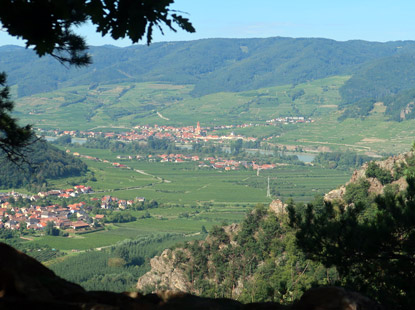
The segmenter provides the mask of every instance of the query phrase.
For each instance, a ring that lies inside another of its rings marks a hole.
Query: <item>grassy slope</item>
[[[251,207],[258,202],[269,203],[271,199],[266,197],[267,178],[270,177],[271,188],[284,200],[291,197],[298,201],[309,201],[317,194],[321,194],[347,181],[350,177],[350,172],[335,170],[327,170],[316,167],[286,166],[267,171],[262,171],[258,177],[253,170],[222,172],[215,170],[195,170],[195,163],[176,164],[172,163],[155,163],[132,161],[122,161],[127,165],[133,168],[143,170],[152,176],[143,175],[130,170],[113,168],[110,164],[84,159],[99,182],[86,182],[97,191],[102,191],[94,194],[82,197],[85,201],[94,196],[100,197],[107,194],[121,198],[133,199],[138,196],[143,196],[147,199],[154,199],[160,202],[168,203],[167,206],[147,210],[153,218],[147,219],[140,219],[134,222],[112,225],[112,229],[69,238],[55,237],[46,237],[36,238],[38,242],[60,249],[67,250],[75,249],[82,250],[109,245],[124,239],[161,232],[171,232],[188,234],[200,232],[203,225],[208,229],[212,226],[227,221],[228,223],[240,221]],[[116,154],[106,150],[101,150],[81,148],[71,148],[71,150],[113,161],[116,159]],[[56,181],[53,185],[57,188],[65,188],[69,186],[68,182],[82,183],[82,178]],[[139,218],[147,211],[128,211]],[[170,181],[169,183],[161,182],[161,178]],[[139,187],[135,189],[123,189],[127,187]],[[185,219],[182,214],[187,214]]]
[[[115,168],[109,163],[97,162],[93,160],[85,160],[90,170],[94,172],[97,182],[88,181],[84,184],[92,186],[97,193],[91,195],[99,197],[108,194],[126,199],[133,199],[138,196],[143,196],[147,199],[153,199],[163,203],[192,204],[202,204],[208,202],[219,204],[241,204],[262,202],[266,203],[270,201],[266,196],[266,181],[268,176],[277,179],[275,186],[285,188],[281,192],[281,198],[286,199],[291,196],[300,201],[305,201],[312,198],[317,193],[321,194],[347,181],[351,173],[334,170],[325,170],[315,167],[290,166],[284,167],[278,167],[272,170],[264,172],[257,176],[255,171],[250,170],[228,171],[205,169],[199,169],[196,163],[158,163],[142,161],[116,159],[116,154],[106,150],[89,149],[80,147],[71,149],[71,151],[122,163],[134,169],[142,170],[150,175],[144,175],[131,170]],[[70,182],[82,181],[82,178],[51,182],[51,187],[64,188],[68,186]],[[308,175],[314,179],[310,182]]]
[[[189,96],[192,86],[146,83],[105,85],[89,91],[86,86],[76,87],[20,99],[17,103],[17,115],[23,123],[30,123],[43,128],[51,128],[89,130],[114,130],[126,128],[140,124],[179,125],[194,125],[197,119],[204,126],[256,122],[260,123],[275,117],[305,115],[317,120],[312,124],[292,125],[277,127],[253,127],[242,129],[235,129],[235,133],[253,136],[282,136],[272,141],[280,144],[309,146],[326,145],[334,150],[350,148],[357,151],[381,153],[400,152],[407,149],[413,139],[414,131],[414,121],[388,122],[382,111],[376,108],[367,119],[348,119],[339,123],[336,118],[341,115],[337,108],[341,100],[338,90],[348,80],[348,76],[328,78],[294,86],[281,86],[237,93],[218,93],[196,98]],[[304,90],[304,95],[292,100],[294,93]],[[87,98],[82,102],[65,105],[80,98]],[[156,112],[160,112],[167,120],[160,118]]]
[[[280,86],[238,93],[218,93],[196,98],[189,96],[192,86],[143,83],[106,85],[90,91],[86,86],[74,87],[24,98],[17,100],[16,110],[22,122],[28,122],[43,128],[51,128],[89,130],[102,126],[130,126],[141,124],[194,125],[196,116],[203,125],[217,125],[255,121],[261,121],[280,116],[321,114],[334,109],[340,98],[338,94],[338,89],[349,77],[333,77],[295,86]],[[302,88],[306,94],[292,102],[291,95]],[[258,99],[270,99],[270,102],[254,102]],[[160,118],[156,112],[160,112],[168,121]],[[83,102],[71,103],[84,98]],[[293,107],[299,110],[293,111]]]
[[[303,126],[297,126],[295,130],[288,131],[281,137],[273,141],[284,144],[296,144],[314,146],[321,145],[340,150],[351,149],[355,151],[374,153],[392,153],[396,154],[408,150],[415,136],[415,121],[411,120],[400,122],[389,122],[381,113],[376,112],[376,108],[367,119],[348,119],[342,122],[338,122],[336,113],[322,117],[314,123]]]

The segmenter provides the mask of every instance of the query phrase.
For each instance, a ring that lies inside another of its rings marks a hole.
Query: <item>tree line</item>
[[[20,164],[16,164],[8,160],[7,156],[4,152],[0,152],[1,169],[0,170],[0,188],[18,188],[26,186],[35,189],[39,188],[44,185],[47,185],[48,179],[55,179],[85,175],[88,169],[87,165],[80,160],[60,150],[43,140],[38,140],[25,149],[24,153],[26,160]]]

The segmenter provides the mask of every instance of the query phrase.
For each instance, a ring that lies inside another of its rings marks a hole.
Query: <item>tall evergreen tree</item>
[[[397,193],[392,190],[386,190],[384,194],[375,198],[376,213],[369,218],[365,212],[370,207],[370,203],[361,201],[349,206],[334,206],[328,201],[318,210],[312,205],[308,205],[305,215],[301,216],[291,207],[289,211],[291,224],[298,227],[299,231],[296,236],[298,246],[305,252],[308,258],[321,262],[327,267],[335,266],[340,274],[342,285],[348,286],[365,294],[394,309],[410,309],[415,303],[415,178],[407,177],[408,186],[406,191]]]
[[[9,90],[6,84],[6,77],[5,73],[0,73],[0,150],[4,152],[8,159],[15,162],[22,158],[22,149],[29,144],[34,135],[30,125],[22,126],[18,125],[17,119],[12,117],[11,114],[14,105],[10,98]]]

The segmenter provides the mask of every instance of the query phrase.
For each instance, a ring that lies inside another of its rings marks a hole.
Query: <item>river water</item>
[[[284,152],[285,155],[290,155],[290,156],[294,155],[298,157],[299,160],[305,163],[311,163],[314,159],[316,156],[317,155],[312,153],[296,152]],[[266,155],[273,156],[274,154],[274,150],[251,149],[245,149],[245,153],[246,152],[249,154],[255,154],[259,152],[262,155]],[[282,152],[279,153],[282,154]]]
[[[88,140],[85,138],[72,138],[72,143],[76,143],[83,144]],[[59,137],[48,136],[44,136],[45,140],[50,141],[48,142],[54,141]]]

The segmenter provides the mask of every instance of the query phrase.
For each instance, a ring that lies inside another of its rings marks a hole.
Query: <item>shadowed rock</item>
[[[347,291],[340,287],[323,287],[311,289],[304,293],[299,302],[293,305],[292,310],[382,310],[382,307],[368,298],[357,293]]]
[[[259,309],[292,310],[380,310],[381,307],[367,298],[359,294],[347,291],[342,288],[332,287],[312,289],[306,292],[300,300],[291,306],[283,306],[277,303],[257,303],[243,304],[235,300],[223,298],[204,298],[185,293],[168,291],[145,295],[136,292],[126,293],[119,293],[96,291],[86,291],[80,286],[67,281],[57,276],[50,270],[32,258],[3,243],[0,243],[0,309],[10,310],[21,309],[27,309],[92,310],[115,310],[120,309],[133,310],[138,309],[143,310],[158,309],[165,310],[176,309],[185,310],[189,309],[208,310],[218,309],[245,310]]]

